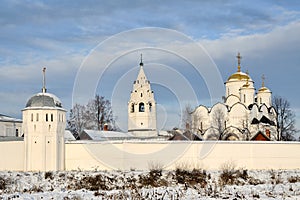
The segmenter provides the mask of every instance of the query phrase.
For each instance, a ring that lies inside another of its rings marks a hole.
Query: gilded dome
[[[235,80],[242,81],[240,80],[247,81],[247,80],[251,81],[251,79],[249,75],[245,73],[239,71],[235,73],[230,76],[227,80],[228,81],[237,81]]]
[[[261,87],[258,91],[259,93],[264,92],[266,93],[271,92],[267,87]]]
[[[39,93],[33,96],[27,101],[26,108],[31,107],[49,107],[58,108],[62,108],[62,104],[58,97],[55,96],[55,95],[48,93]]]

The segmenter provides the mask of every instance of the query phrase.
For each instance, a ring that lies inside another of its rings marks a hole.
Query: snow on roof
[[[22,121],[23,120],[11,117],[1,114],[0,115],[0,121],[9,122],[20,122],[21,124]]]
[[[68,130],[65,130],[64,135],[65,142],[66,141],[71,141],[76,140],[72,133]]]
[[[120,132],[114,131],[106,131],[90,130],[84,130],[84,132],[90,136],[93,140],[107,140],[109,138],[115,138],[113,139],[122,138],[128,138],[133,137],[133,135],[129,133]]]

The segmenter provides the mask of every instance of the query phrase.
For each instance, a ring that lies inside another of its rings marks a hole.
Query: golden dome
[[[258,91],[259,93],[263,92],[270,93],[272,92],[266,87],[265,86],[265,82],[264,84],[265,80],[265,76],[263,74],[262,76],[262,86]]]
[[[228,81],[232,81],[239,80],[239,81],[243,80],[247,81],[247,80],[251,81],[251,79],[249,75],[245,73],[241,72],[237,72],[233,74],[228,78],[227,82]]]
[[[266,87],[262,87],[257,91],[260,92],[272,92]]]

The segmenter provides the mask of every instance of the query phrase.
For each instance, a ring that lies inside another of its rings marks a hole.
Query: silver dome
[[[62,104],[60,100],[55,95],[48,93],[39,93],[33,96],[27,101],[26,108],[31,107],[51,107],[56,108],[54,107],[62,108]]]

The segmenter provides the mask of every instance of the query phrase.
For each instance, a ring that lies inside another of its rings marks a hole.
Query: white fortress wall
[[[225,163],[234,163],[238,168],[255,169],[300,169],[300,143],[298,142],[240,142],[217,141],[193,142],[188,142],[180,141],[176,142],[152,141],[128,141],[98,142],[77,141],[73,142],[69,142],[65,144],[65,170],[114,170],[127,170],[131,169],[142,170],[147,170],[152,167],[163,165],[165,169],[174,169],[179,166],[194,167],[194,166],[212,170],[218,170]],[[24,171],[24,141],[4,141],[0,143],[0,171],[20,171]]]
[[[142,170],[147,170],[156,165],[163,165],[165,169],[174,169],[179,166],[199,167],[212,170],[220,169],[223,164],[228,162],[234,164],[239,168],[256,169],[300,169],[300,142],[256,142],[236,141],[232,142],[224,141],[206,141],[198,142],[180,141],[176,142],[156,141],[119,141],[95,142],[77,141],[75,142],[66,144],[65,161],[66,170],[92,170],[96,169],[101,170],[127,170],[131,169]]]
[[[24,141],[1,141],[0,144],[0,170],[3,171],[23,171],[24,169]]]

